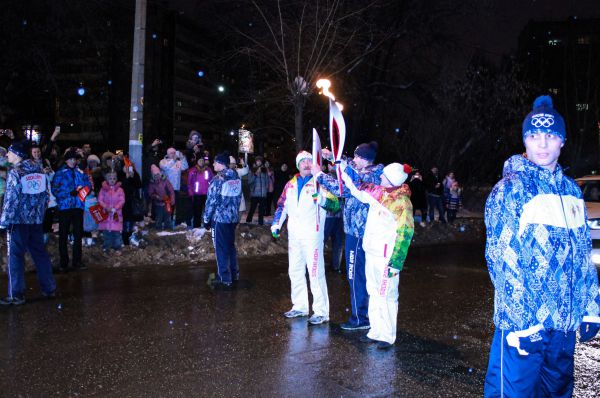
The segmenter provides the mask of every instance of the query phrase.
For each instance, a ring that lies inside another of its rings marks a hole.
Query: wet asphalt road
[[[345,275],[327,274],[331,311],[331,324],[308,327],[305,319],[285,320],[281,314],[290,308],[286,257],[241,260],[243,286],[234,292],[212,291],[206,284],[209,273],[214,271],[214,264],[126,269],[96,269],[56,276],[61,295],[53,301],[32,300],[25,306],[0,309],[1,339],[0,396],[111,396],[120,397],[181,396],[384,397],[480,397],[482,393],[492,327],[492,291],[482,254],[483,245],[412,248],[405,269],[402,273],[398,339],[393,350],[383,351],[357,341],[364,332],[342,332],[338,325],[348,317],[349,301]],[[28,275],[29,297],[38,295],[35,275]]]

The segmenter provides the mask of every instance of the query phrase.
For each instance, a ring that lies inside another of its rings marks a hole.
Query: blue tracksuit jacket
[[[241,200],[242,187],[240,179],[236,170],[226,169],[219,172],[210,183],[207,195],[207,200],[203,220],[206,225],[208,223],[213,224],[214,222],[223,223],[239,223],[239,208]]]
[[[491,279],[495,289],[495,305],[494,322],[497,328],[505,330],[522,330],[540,324],[547,330],[573,331],[577,329],[585,315],[599,316],[600,308],[597,272],[590,258],[591,245],[590,232],[586,222],[585,206],[580,189],[572,179],[564,175],[560,165],[553,172],[536,165],[520,155],[515,155],[505,162],[503,177],[495,186],[486,202],[485,217],[487,241],[485,254]]]
[[[65,164],[54,175],[52,182],[52,192],[55,196],[59,210],[65,210],[74,208],[85,209],[85,203],[78,198],[78,196],[71,196],[70,192],[74,190],[79,186],[83,187],[86,186],[91,189],[91,183],[89,177],[76,166],[75,168],[70,168]]]
[[[346,198],[343,211],[344,232],[349,235],[359,238],[363,237],[367,217],[369,208],[369,205],[361,202],[350,194],[350,191],[344,187],[343,192],[340,192],[338,180],[324,173],[319,175],[317,181],[325,187],[330,192],[337,196]],[[346,169],[356,186],[358,186],[363,183],[369,183],[380,184],[383,170],[383,165],[382,164],[367,166],[362,172],[356,172],[350,166]]]
[[[0,218],[0,226],[7,227],[12,224],[42,224],[49,197],[46,178],[41,166],[32,160],[24,160],[18,164],[8,172],[6,193],[4,198],[2,214]]]

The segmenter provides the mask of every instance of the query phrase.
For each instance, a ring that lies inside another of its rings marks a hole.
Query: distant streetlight
[[[199,77],[203,77],[205,76],[205,72],[203,70],[199,70],[197,73],[198,78]]]
[[[218,87],[218,91],[221,93],[224,93],[225,91],[225,87],[223,85],[219,85]]]
[[[82,87],[80,87],[79,89],[78,87],[77,94],[80,96],[84,96],[85,94],[85,89]]]

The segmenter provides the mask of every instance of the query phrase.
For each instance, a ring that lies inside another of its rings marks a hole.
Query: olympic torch
[[[321,90],[321,94],[329,97],[329,128],[331,148],[334,162],[339,166],[336,169],[338,180],[340,195],[343,193],[343,188],[340,168],[339,163],[341,159],[346,136],[346,128],[344,119],[342,113],[343,106],[339,103],[335,101],[335,97],[330,90],[331,82],[326,79],[321,79],[317,81],[316,86]]]
[[[313,165],[322,166],[322,149],[321,145],[320,138],[316,130],[313,127],[312,155],[312,161]],[[316,209],[316,231],[319,232],[320,222],[318,198],[320,189],[319,185],[315,177],[315,192],[313,196]]]

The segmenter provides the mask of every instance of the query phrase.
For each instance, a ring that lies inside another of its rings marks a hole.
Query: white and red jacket
[[[280,197],[277,203],[277,208],[273,219],[272,230],[280,230],[287,217],[288,221],[288,236],[290,240],[295,239],[323,239],[323,234],[327,209],[337,207],[339,210],[339,203],[333,195],[322,189],[317,199],[318,205],[315,202],[313,196],[317,191],[315,184],[315,179],[311,177],[301,188],[298,192],[300,175],[298,173],[286,184]],[[318,220],[319,228],[317,228],[317,210],[319,219]]]

